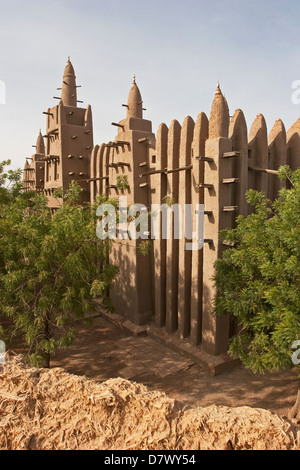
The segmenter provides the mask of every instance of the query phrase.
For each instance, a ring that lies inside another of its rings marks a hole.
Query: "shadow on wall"
[[[139,325],[143,325],[150,321],[153,315],[153,306],[152,285],[150,273],[151,273],[151,253],[145,256],[138,252],[138,241],[132,240],[124,240],[122,241],[116,241],[113,245],[110,255],[110,264],[123,267],[114,280],[110,293],[113,305],[118,314]]]

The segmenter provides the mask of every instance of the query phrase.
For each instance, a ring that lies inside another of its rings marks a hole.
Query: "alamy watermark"
[[[4,342],[5,341],[0,340],[0,364],[5,364],[6,360],[6,346]]]
[[[300,365],[300,340],[298,340],[293,342],[292,347],[293,351],[295,348],[296,350],[292,355],[292,361],[294,365]]]
[[[292,82],[292,86],[290,87],[295,90],[292,94],[291,99],[293,104],[298,105],[300,104],[300,80],[296,80]]]
[[[0,80],[0,104],[6,104],[6,86],[4,81]]]
[[[102,204],[98,206],[96,214],[99,219],[97,227],[97,235],[99,239],[124,240],[128,239],[133,240],[141,239],[142,240],[172,239],[177,240],[185,239],[185,249],[190,251],[199,250],[203,247],[204,239],[204,204],[186,204],[182,206],[178,204],[166,205],[168,204],[152,204],[149,212],[144,204],[133,204],[128,207],[126,196],[120,196],[118,207],[109,203]]]

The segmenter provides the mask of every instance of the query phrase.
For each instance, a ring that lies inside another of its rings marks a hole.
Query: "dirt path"
[[[186,405],[194,407],[198,406],[205,407],[213,404],[232,407],[247,406],[266,409],[285,416],[295,401],[297,386],[297,377],[293,371],[286,371],[261,375],[255,375],[242,366],[238,366],[233,370],[214,377],[210,375],[200,366],[178,353],[159,343],[155,339],[148,337],[136,337],[132,336],[103,318],[97,316],[92,327],[81,327],[77,338],[72,346],[66,350],[59,351],[53,359],[52,366],[63,367],[66,371],[102,382],[111,378],[122,377],[146,385],[149,389],[165,392],[170,398],[174,398]]]

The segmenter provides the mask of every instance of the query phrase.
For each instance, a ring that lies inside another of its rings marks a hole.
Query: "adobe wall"
[[[126,118],[116,123],[117,133],[115,140],[106,144],[98,145],[94,148],[91,157],[91,178],[90,187],[91,201],[94,201],[96,194],[104,194],[111,198],[126,197],[128,206],[136,202],[150,209],[149,177],[141,175],[148,167],[155,145],[155,136],[152,132],[152,125],[150,121],[143,119],[142,99],[138,88],[134,80],[128,98]],[[112,247],[109,262],[118,266],[120,271],[109,294],[117,311],[133,322],[141,325],[147,323],[153,315],[152,256],[144,257],[139,251],[140,240],[131,239],[126,232],[125,239],[117,239]]]
[[[257,115],[249,131],[242,110],[238,109],[230,118],[228,104],[218,85],[209,118],[201,111],[195,121],[188,115],[181,124],[174,118],[169,127],[164,123],[159,125],[156,135],[152,134],[150,123],[143,120],[141,110],[138,118],[131,122],[129,117],[117,124],[118,130],[115,141],[94,147],[91,158],[91,180],[90,192],[92,201],[97,194],[105,193],[111,197],[119,196],[120,192],[116,190],[116,179],[118,174],[126,174],[130,187],[121,193],[127,196],[129,204],[138,202],[147,205],[179,204],[182,208],[187,204],[191,205],[193,213],[193,231],[198,223],[194,211],[196,204],[204,204],[204,242],[202,250],[186,250],[187,238],[174,239],[175,213],[170,211],[170,237],[164,240],[162,225],[160,235],[151,241],[152,251],[142,258],[138,250],[138,242],[130,240],[116,241],[110,261],[118,265],[120,273],[115,282],[112,297],[118,313],[140,325],[152,319],[156,325],[202,349],[213,356],[217,356],[227,351],[228,340],[233,331],[229,317],[215,317],[213,307],[217,293],[213,280],[215,262],[229,246],[220,240],[220,230],[235,226],[237,215],[247,216],[251,209],[246,203],[245,193],[250,188],[265,192],[266,196],[273,200],[285,183],[278,180],[277,171],[280,165],[290,164],[294,169],[300,165],[300,126],[298,120],[287,134],[281,120],[277,120],[269,135],[263,114]],[[181,221],[181,229],[184,230],[184,217]],[[135,104],[142,101],[140,95]],[[142,309],[141,300],[145,303]]]
[[[122,237],[118,231],[108,262],[118,266],[119,271],[110,293],[117,312],[138,325],[154,322],[157,327],[165,329],[166,333],[188,341],[214,357],[226,352],[228,340],[234,331],[229,317],[215,317],[213,307],[217,293],[213,280],[215,262],[228,247],[228,243],[220,240],[220,230],[235,227],[237,215],[247,216],[252,210],[247,204],[245,194],[249,188],[264,192],[269,199],[274,200],[285,183],[280,181],[277,176],[279,166],[287,164],[294,170],[300,167],[300,119],[286,132],[283,122],[278,118],[269,134],[264,116],[259,113],[248,130],[243,111],[238,108],[231,117],[228,104],[218,84],[209,117],[201,111],[195,121],[189,115],[180,124],[175,118],[168,126],[162,122],[154,135],[151,122],[145,118],[142,97],[134,77],[127,101],[125,118],[115,123],[116,133],[115,141],[94,145],[91,107],[78,108],[76,76],[69,58],[64,73],[59,104],[44,112],[47,118],[45,135],[39,134],[36,144],[36,153],[26,161],[23,176],[23,191],[35,189],[47,195],[49,208],[54,210],[63,202],[53,197],[54,189],[61,187],[66,190],[72,181],[78,182],[83,189],[82,202],[94,202],[99,194],[111,198],[126,197],[128,207],[134,204],[143,204],[150,212],[153,206],[169,213],[169,237],[163,238],[162,212],[158,210],[143,239],[151,241],[149,254],[144,255],[139,251],[143,240],[135,239],[128,233],[129,219],[119,229],[125,229]],[[184,211],[185,206],[193,217],[191,231],[195,232],[203,219],[203,238],[200,249],[186,249],[191,238],[185,231],[185,217],[177,218],[176,205]],[[178,226],[184,236],[175,238]],[[202,213],[196,212],[197,207],[202,207]],[[131,220],[139,214],[132,213]]]

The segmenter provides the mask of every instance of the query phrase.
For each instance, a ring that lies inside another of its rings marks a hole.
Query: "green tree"
[[[20,169],[13,170],[13,169],[6,170],[6,167],[11,165],[11,160],[6,160],[0,163],[0,204],[7,203],[17,196],[21,194],[22,187],[21,178],[22,174],[22,170]]]
[[[273,204],[265,198],[264,194],[250,190],[247,194],[248,203],[254,206],[254,211],[246,218],[238,217],[236,229],[223,231],[222,237],[235,245],[225,251],[222,258],[216,262],[215,280],[218,291],[215,308],[218,314],[228,314],[236,320],[237,332],[230,341],[229,352],[232,356],[239,357],[246,367],[257,373],[295,367],[300,378],[300,365],[292,361],[293,352],[292,347],[296,340],[300,340],[300,170],[293,172],[287,167],[281,167],[279,173],[281,179],[287,178],[290,182],[290,189],[282,189],[277,200]],[[300,392],[299,390],[296,403],[290,414],[291,417],[300,417]]]
[[[107,302],[107,291],[117,270],[116,267],[107,265],[107,259],[110,241],[99,240],[96,235],[96,206],[84,206],[78,203],[81,190],[76,184],[72,184],[69,190],[60,195],[65,201],[52,217],[45,197],[34,192],[22,194],[16,173],[13,188],[4,190],[0,205],[0,313],[9,318],[12,328],[9,334],[22,333],[25,342],[28,346],[28,355],[35,365],[49,367],[51,354],[59,347],[68,346],[74,339],[76,333],[74,319],[88,320],[88,316],[95,308],[94,297],[101,297]]]

